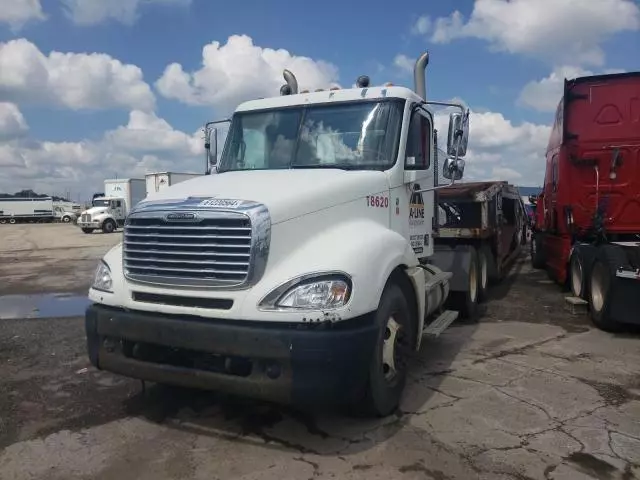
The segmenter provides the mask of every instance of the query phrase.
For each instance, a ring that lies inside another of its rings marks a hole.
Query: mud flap
[[[434,248],[434,253],[431,259],[432,263],[443,271],[452,273],[454,275],[449,279],[450,291],[454,291],[465,292],[469,290],[470,259],[472,246],[466,245],[460,245],[454,248],[442,245],[436,245]]]

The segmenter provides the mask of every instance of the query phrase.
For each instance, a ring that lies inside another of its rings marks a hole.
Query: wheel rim
[[[571,263],[571,285],[573,294],[577,297],[581,297],[583,293],[582,291],[583,279],[583,271],[582,264],[577,257],[573,257]]]
[[[70,219],[69,217],[63,217],[63,222],[67,223],[71,220]]]
[[[608,282],[605,268],[602,263],[598,262],[593,266],[592,272],[591,291],[591,304],[593,309],[597,312],[602,311],[604,304],[608,288]]]
[[[470,266],[469,279],[470,279],[469,292],[470,298],[472,302],[476,301],[478,287],[477,268],[476,263],[472,261]]]
[[[9,222],[11,224],[15,224],[16,222],[16,220],[14,219],[10,219]]]
[[[112,232],[113,230],[113,226],[111,222],[109,222],[108,224],[107,222],[106,228],[107,232]]]
[[[403,345],[402,343],[404,338],[402,325],[396,321],[394,317],[390,316],[386,323],[382,348],[382,369],[385,380],[390,383],[393,381],[404,368],[406,363],[403,354]]]

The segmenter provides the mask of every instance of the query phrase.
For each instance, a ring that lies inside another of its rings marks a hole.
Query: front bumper
[[[85,221],[78,220],[76,223],[77,226],[81,228],[100,228],[101,226],[100,222],[96,221],[87,222]]]
[[[338,403],[355,400],[365,385],[370,361],[376,344],[377,331],[372,314],[332,324],[319,324],[281,325],[274,323],[220,320],[127,311],[94,304],[87,308],[85,318],[88,352],[92,364],[98,368],[131,377],[155,382],[213,390],[282,403],[300,405]]]

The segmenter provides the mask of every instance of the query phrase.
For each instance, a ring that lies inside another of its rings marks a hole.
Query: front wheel
[[[71,220],[72,219],[68,216],[64,216],[63,218],[62,216],[62,222],[65,223],[69,223]]]
[[[86,234],[90,234],[95,230],[92,228],[82,228],[82,232]]]
[[[398,285],[391,283],[385,288],[377,310],[375,316],[376,323],[379,327],[377,342],[370,364],[366,391],[363,400],[360,404],[366,414],[379,417],[383,417],[391,414],[398,408],[405,385],[409,360],[415,341],[415,332],[408,302],[402,290]]]
[[[116,230],[116,225],[114,221],[109,219],[105,220],[102,226],[102,229],[103,233],[107,234],[112,233]]]

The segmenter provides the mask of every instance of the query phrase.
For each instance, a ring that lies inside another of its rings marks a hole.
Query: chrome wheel
[[[487,288],[488,280],[488,266],[487,261],[486,254],[482,253],[480,255],[480,272],[481,286],[482,290]]]
[[[478,289],[478,277],[477,266],[476,262],[472,258],[470,266],[469,277],[470,284],[469,287],[469,296],[472,303],[474,303],[477,301]]]
[[[385,328],[382,352],[382,367],[385,380],[392,381],[397,374],[399,365],[403,361],[399,356],[399,348],[398,341],[400,338],[401,325],[391,316],[387,321]]]
[[[571,269],[570,273],[571,277],[571,286],[572,292],[575,297],[582,297],[584,294],[583,290],[584,280],[584,275],[582,263],[576,253],[571,257]]]
[[[590,294],[591,298],[591,307],[597,312],[601,312],[604,306],[605,300],[608,290],[608,273],[604,265],[600,262],[596,262],[592,269],[591,286],[591,290]]]

